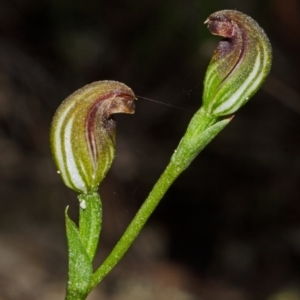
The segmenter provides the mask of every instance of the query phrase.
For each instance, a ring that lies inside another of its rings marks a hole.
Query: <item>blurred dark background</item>
[[[224,9],[237,9],[251,16],[264,28],[272,43],[274,58],[271,74],[262,88],[248,104],[238,112],[233,121],[201,154],[171,188],[122,262],[101,284],[89,299],[126,300],[170,299],[183,300],[248,300],[253,299],[284,300],[300,300],[300,138],[300,75],[300,0],[233,0],[125,1],[0,0],[0,268],[0,299],[44,300],[63,299],[67,269],[66,247],[64,233],[64,209],[69,204],[72,217],[76,220],[78,207],[75,193],[64,186],[56,172],[49,149],[49,126],[54,112],[65,97],[85,84],[98,80],[111,79],[126,83],[136,94],[169,104],[169,106],[141,99],[137,103],[135,115],[117,115],[117,155],[111,170],[100,188],[104,207],[104,222],[97,264],[101,262],[119,238],[168,162],[194,112],[200,107],[204,73],[219,37],[211,36],[203,23],[212,12]]]

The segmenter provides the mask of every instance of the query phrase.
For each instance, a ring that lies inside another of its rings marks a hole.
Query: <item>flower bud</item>
[[[214,13],[210,15],[206,22],[212,34],[224,37],[219,43],[214,53],[205,77],[204,84],[203,105],[205,110],[209,113],[216,116],[223,116],[234,113],[251,98],[261,85],[270,71],[272,56],[270,43],[265,33],[253,19],[246,15],[240,12],[231,10],[225,10]]]
[[[65,99],[56,112],[53,119],[51,126],[50,140],[52,153],[58,170],[65,184],[73,190],[84,193],[96,190],[108,171],[114,158],[115,146],[115,131],[116,123],[111,115],[115,113],[124,113],[133,114],[135,107],[134,101],[136,98],[132,90],[124,84],[114,81],[99,81],[88,85],[78,90]]]

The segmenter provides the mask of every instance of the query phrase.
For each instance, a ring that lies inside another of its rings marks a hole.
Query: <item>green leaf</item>
[[[66,228],[68,247],[69,266],[68,275],[67,294],[66,299],[71,300],[81,300],[85,299],[88,293],[87,289],[93,272],[92,267],[92,262],[87,253],[82,243],[79,232],[76,226],[72,220],[68,216],[67,211],[68,207],[65,212],[66,222]]]
[[[178,168],[182,170],[186,169],[199,153],[228,125],[232,119],[232,117],[229,117],[221,119],[217,119],[212,116],[208,114],[201,108],[193,117],[189,125],[185,134],[180,142],[178,147],[171,158],[171,162],[177,165]]]

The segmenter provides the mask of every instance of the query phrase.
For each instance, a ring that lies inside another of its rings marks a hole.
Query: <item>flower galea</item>
[[[99,81],[85,86],[75,92],[65,99],[56,112],[52,121],[50,137],[51,148],[55,163],[64,182],[68,187],[78,192],[83,193],[91,192],[96,190],[108,171],[114,158],[115,148],[115,135],[116,123],[111,114],[121,113],[133,114],[135,109],[134,101],[136,98],[132,90],[124,84],[114,81]]]
[[[269,73],[271,67],[272,53],[271,46],[268,38],[262,28],[250,17],[240,12],[231,10],[224,10],[212,14],[205,22],[212,34],[224,37],[219,43],[214,53],[206,73],[204,82],[203,107],[207,113],[216,116],[223,116],[235,113],[243,105],[252,97],[262,84]]]

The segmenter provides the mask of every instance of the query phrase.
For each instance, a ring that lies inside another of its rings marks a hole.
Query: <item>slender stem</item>
[[[106,259],[96,272],[92,275],[89,287],[90,292],[112,269],[116,265],[126,252],[135,239],[158,204],[171,185],[179,175],[183,172],[202,149],[228,124],[231,119],[228,119],[219,121],[215,118],[208,115],[201,109],[194,115],[185,134],[174,153],[169,164],[153,188],[148,197],[143,204],[119,241]]]
[[[81,239],[85,249],[91,260],[93,260],[95,254],[97,249],[102,222],[102,203],[99,194],[95,192],[84,194],[79,194],[78,198],[80,202],[79,230]]]
[[[174,164],[170,164],[165,171],[156,184],[146,200],[132,221],[119,241],[108,257],[96,272],[92,276],[89,288],[91,290],[106,276],[119,261],[123,256],[126,252],[139,233],[150,216],[169,187],[173,182],[179,175],[180,173],[176,171],[176,168]]]
[[[87,296],[88,295],[82,295],[77,292],[71,293],[73,292],[67,291],[67,293],[65,299],[66,300],[85,300]]]

